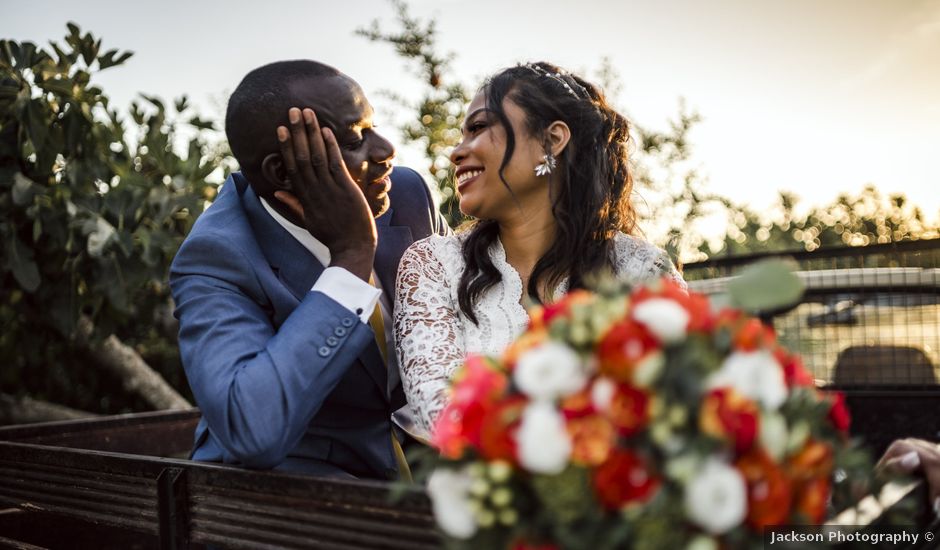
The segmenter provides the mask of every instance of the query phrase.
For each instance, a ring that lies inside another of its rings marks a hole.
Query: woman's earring
[[[537,165],[534,169],[536,176],[543,176],[551,174],[556,167],[557,163],[556,158],[549,152],[543,156],[543,162]]]

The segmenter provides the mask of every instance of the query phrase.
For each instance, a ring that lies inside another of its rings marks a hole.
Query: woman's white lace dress
[[[498,238],[490,250],[491,258],[502,277],[501,281],[483,292],[473,309],[479,324],[475,324],[465,317],[458,306],[457,289],[464,267],[461,247],[467,233],[445,236],[433,235],[412,244],[402,257],[397,278],[394,323],[397,350],[404,390],[418,426],[427,433],[447,403],[449,381],[455,370],[460,367],[467,353],[497,355],[525,330],[530,320],[521,302],[523,293],[522,282],[517,272],[507,263],[504,249]],[[618,276],[625,280],[640,281],[665,275],[681,281],[681,277],[663,251],[641,239],[619,233],[615,238],[613,265]],[[555,296],[560,296],[568,289],[566,279],[557,287]]]

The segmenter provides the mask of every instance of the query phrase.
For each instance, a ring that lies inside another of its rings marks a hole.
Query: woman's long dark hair
[[[503,173],[515,150],[515,135],[501,103],[508,98],[525,112],[527,130],[531,136],[542,136],[554,121],[563,121],[570,127],[571,138],[558,159],[558,168],[550,177],[553,183],[552,212],[557,224],[554,242],[536,264],[528,281],[527,294],[537,302],[539,284],[544,280],[551,289],[567,276],[570,289],[582,288],[587,274],[610,266],[614,234],[619,231],[630,234],[634,232],[636,215],[630,201],[633,182],[628,156],[629,122],[609,106],[602,92],[592,84],[549,63],[539,62],[505,69],[488,79],[481,89],[485,96],[487,110],[499,119],[506,132],[506,150],[499,172],[500,180],[509,188]],[[458,287],[459,307],[469,319],[478,323],[471,307],[486,290],[500,281],[501,275],[490,259],[489,250],[499,235],[499,225],[493,220],[481,220],[474,225],[464,243],[462,251],[466,266]]]

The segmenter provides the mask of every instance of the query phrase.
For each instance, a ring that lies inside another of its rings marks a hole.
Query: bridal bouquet
[[[438,525],[454,546],[472,548],[722,548],[760,545],[764,526],[821,523],[834,493],[867,482],[867,457],[848,442],[849,417],[841,395],[820,393],[799,358],[779,346],[772,329],[737,309],[713,307],[705,296],[683,290],[673,281],[663,280],[651,286],[572,292],[556,303],[530,310],[531,326],[498,358],[470,356],[453,381],[451,402],[440,417],[431,440],[443,456],[429,479],[428,489]]]

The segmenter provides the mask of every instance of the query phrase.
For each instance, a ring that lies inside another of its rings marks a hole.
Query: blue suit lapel
[[[242,201],[257,240],[272,269],[278,277],[298,300],[302,300],[322,273],[325,268],[311,253],[268,214],[250,187],[245,190]]]

